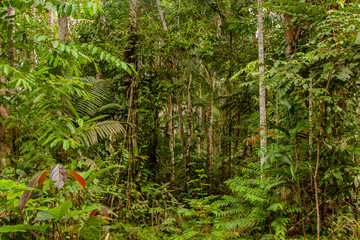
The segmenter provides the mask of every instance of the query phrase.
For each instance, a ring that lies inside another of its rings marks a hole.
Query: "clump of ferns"
[[[284,236],[286,233],[286,225],[292,219],[289,217],[301,211],[300,207],[289,202],[282,201],[278,193],[278,188],[274,188],[279,184],[274,178],[269,177],[265,178],[261,178],[261,174],[256,174],[260,170],[251,166],[242,170],[243,176],[238,176],[226,182],[233,195],[226,195],[213,204],[221,210],[214,213],[217,218],[217,227],[248,234],[255,231],[259,233],[271,232],[278,236]],[[254,178],[249,178],[249,175],[258,176]]]

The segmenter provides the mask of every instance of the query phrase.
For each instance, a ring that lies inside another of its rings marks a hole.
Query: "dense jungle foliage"
[[[0,239],[292,239],[360,239],[360,234],[360,92],[360,2],[355,0],[47,0],[2,0],[0,4],[0,160]]]

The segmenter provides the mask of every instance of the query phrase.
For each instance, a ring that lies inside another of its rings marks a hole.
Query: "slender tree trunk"
[[[175,159],[174,146],[173,127],[173,111],[172,102],[172,98],[171,94],[168,94],[168,119],[169,117],[168,126],[168,131],[170,140],[169,143],[169,147],[171,155],[171,182],[174,183],[175,183],[176,172],[175,169]]]
[[[213,161],[213,108],[214,108],[213,104],[214,92],[214,88],[216,76],[216,72],[212,72],[210,78],[210,89],[209,93],[210,97],[210,101],[207,119],[208,119],[207,136],[207,154],[206,169],[207,173],[209,173],[212,167]]]
[[[69,31],[68,18],[67,16],[61,17],[59,13],[58,20],[59,29],[58,32],[58,37],[59,41],[64,42],[66,42],[68,40],[69,36]],[[59,0],[59,2],[65,3],[68,1],[66,0]]]
[[[318,193],[318,184],[317,179],[320,162],[320,136],[318,136],[317,143],[317,159],[315,171],[314,178],[314,185],[316,206],[317,222],[317,239],[320,240],[321,221],[320,216],[319,198]],[[320,128],[319,131],[321,130]]]
[[[160,19],[164,30],[167,32],[167,27],[165,19],[163,13],[161,5],[160,0],[156,0],[157,7],[159,12]]]
[[[192,111],[191,106],[192,106],[191,97],[191,89],[193,78],[192,73],[190,73],[188,86],[187,93],[187,146],[186,144],[187,149],[186,153],[187,161],[186,159],[187,166],[186,171],[187,171],[186,175],[186,179],[188,183],[190,180],[189,164],[191,160],[191,153],[190,155],[191,150],[191,146],[192,128],[191,119],[192,115]]]
[[[185,178],[188,179],[187,175],[188,171],[188,166],[186,152],[186,146],[184,129],[183,122],[182,108],[182,104],[180,96],[181,92],[179,91],[177,94],[176,99],[177,97],[177,104],[179,120],[179,124],[182,149],[182,153],[184,162],[185,174]],[[189,191],[189,184],[190,183],[186,182],[186,186],[187,194]]]
[[[168,108],[167,112],[169,121],[168,122],[169,143],[169,147],[171,155],[171,183],[175,183],[176,174],[175,163],[175,159],[174,146],[175,146],[173,130],[173,114],[172,99],[172,95],[168,93]],[[157,7],[159,12],[160,20],[162,24],[162,26],[165,32],[169,31],[168,30],[166,22],[161,5],[160,0],[156,0]],[[173,65],[172,67],[175,73],[176,69],[175,59],[173,59]]]
[[[201,159],[201,134],[202,133],[198,132],[197,137],[197,142],[198,158]],[[199,106],[199,128],[201,132],[202,126],[202,122],[203,110],[202,106]],[[202,89],[201,78],[200,79],[198,90],[199,92],[199,97],[201,100],[202,96]],[[202,61],[200,61],[200,75],[202,78],[203,72],[203,68]]]
[[[231,174],[232,156],[232,147],[231,149],[232,143],[231,137],[232,139],[232,111],[231,106],[228,113],[228,118],[229,124],[228,129],[229,127],[228,132],[229,137],[228,144],[228,165],[228,172],[226,177],[229,178],[231,178]],[[231,94],[231,91],[230,92]]]
[[[231,174],[232,158],[232,110],[231,105],[228,114],[229,127],[228,132],[229,136],[228,147],[228,169],[227,178],[231,178]],[[230,61],[229,68],[229,74],[228,72],[229,79],[232,77],[233,73],[233,58],[231,55],[232,55],[233,51],[233,36],[232,31],[230,31],[229,42],[230,56],[231,56]],[[232,94],[232,83],[230,82],[228,87],[227,94],[230,95]]]
[[[265,73],[265,69],[264,46],[264,40],[263,17],[263,8],[261,5],[263,4],[263,0],[258,0],[258,5],[260,6],[258,10],[258,48],[260,67],[259,66],[260,78],[259,84],[260,118],[260,146],[262,154],[261,155],[261,171],[263,168],[263,166],[266,160],[265,156],[267,149],[267,144],[266,127],[267,123],[266,116],[266,95],[264,79]]]
[[[241,115],[237,114],[236,121],[235,137],[235,141],[233,151],[236,154],[238,151],[238,146],[239,142],[238,138],[240,137],[240,122],[241,124],[240,120],[240,116]]]
[[[15,48],[13,44],[13,35],[15,26],[14,21],[15,21],[14,17],[12,17],[8,19],[8,32],[10,33],[8,39],[8,61],[11,66],[14,67],[16,66],[15,60],[16,56],[16,52]],[[15,15],[15,10],[13,7],[9,6],[7,15],[10,17]]]

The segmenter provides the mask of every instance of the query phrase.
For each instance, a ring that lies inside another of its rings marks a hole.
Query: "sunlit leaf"
[[[68,200],[62,204],[61,205],[56,207],[49,210],[48,211],[53,217],[59,221],[63,219],[63,218],[67,212],[72,206],[72,202],[69,200]]]

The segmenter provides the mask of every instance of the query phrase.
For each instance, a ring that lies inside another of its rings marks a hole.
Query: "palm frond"
[[[74,105],[76,110],[80,116],[88,116],[92,117],[98,113],[98,109],[102,107],[110,102],[110,92],[109,88],[110,83],[108,80],[98,79],[91,77],[85,77],[81,79],[82,82],[92,84],[87,88],[90,99],[79,98],[75,98],[75,103]]]
[[[109,138],[112,135],[120,134],[124,134],[125,130],[121,122],[113,120],[106,120],[108,121],[104,121],[92,124],[92,129],[88,130],[87,134],[83,137],[83,143],[89,146],[97,143],[99,139]]]

